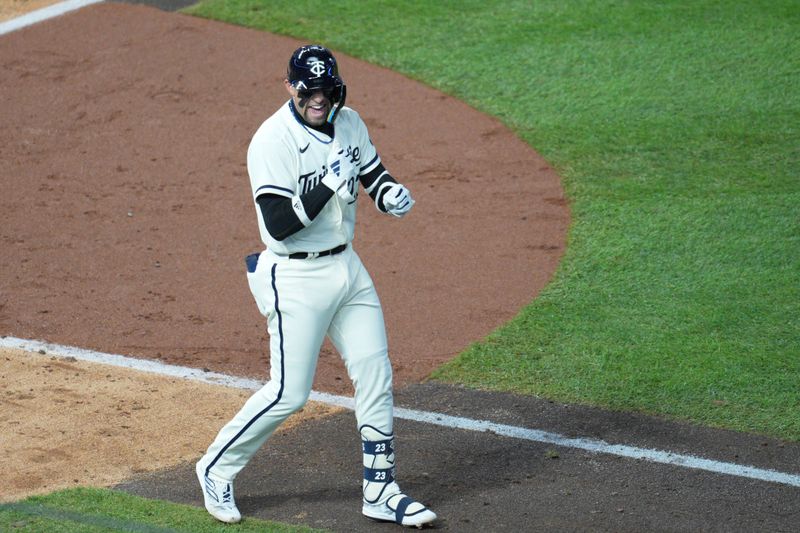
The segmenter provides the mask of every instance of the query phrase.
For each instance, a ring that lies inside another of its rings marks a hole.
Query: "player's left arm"
[[[390,214],[397,217],[402,217],[412,208],[415,202],[413,199],[409,190],[388,173],[381,162],[375,168],[364,175],[360,176],[360,180],[366,191],[374,201],[377,208],[382,212]]]
[[[360,181],[365,190],[372,199],[379,210],[385,213],[387,212],[386,208],[383,202],[383,198],[387,191],[389,186],[398,183],[395,178],[388,173],[382,163],[378,163],[378,165],[366,174],[358,176]]]

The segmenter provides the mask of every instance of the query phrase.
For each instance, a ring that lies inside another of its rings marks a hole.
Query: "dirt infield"
[[[0,0],[0,22],[8,20],[51,5],[57,2],[54,0]]]
[[[0,350],[2,369],[0,376],[0,424],[4,428],[0,456],[0,467],[5,475],[0,501],[10,501],[26,496],[78,485],[109,486],[137,474],[156,471],[195,459],[205,451],[203,447],[241,406],[251,392],[219,386],[205,385],[61,357],[13,350]],[[333,413],[338,410],[311,402],[303,410],[288,420],[281,430],[287,431],[302,421]],[[191,406],[191,413],[187,417],[186,406]]]
[[[244,256],[261,247],[245,166],[245,149],[257,125],[286,99],[281,83],[285,60],[299,42],[228,25],[126,4],[97,4],[3,36],[1,84],[14,98],[14,105],[4,107],[0,133],[4,154],[0,167],[7,192],[1,200],[2,245],[10,252],[0,257],[5,298],[0,313],[1,333],[257,377],[268,376],[266,332],[244,279]],[[563,252],[569,214],[558,179],[547,163],[497,121],[406,78],[342,55],[340,63],[348,85],[348,101],[361,112],[388,168],[411,188],[417,199],[416,211],[401,221],[379,214],[362,194],[355,246],[374,278],[384,306],[397,386],[415,382],[468,345],[508,320],[541,289],[553,273]],[[353,392],[339,356],[325,347],[314,388],[346,394]]]

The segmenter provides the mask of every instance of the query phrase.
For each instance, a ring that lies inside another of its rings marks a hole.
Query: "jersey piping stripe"
[[[376,154],[374,158],[368,163],[366,165],[362,165],[360,168],[360,172],[363,172],[365,169],[369,168],[374,165],[379,158],[378,154]]]
[[[265,189],[272,189],[283,192],[290,194],[288,195],[293,195],[294,191],[290,189],[273,185],[265,185],[258,188],[255,192],[254,197],[256,197]]]
[[[231,446],[262,416],[280,402],[284,388],[284,346],[283,342],[284,338],[282,327],[282,314],[280,311],[278,293],[276,285],[276,272],[277,264],[273,264],[271,271],[272,285],[275,298],[275,309],[278,320],[278,327],[280,354],[281,380],[279,390],[276,399],[256,415],[226,444],[209,464],[206,468],[205,475],[209,474],[210,470],[227,450]]]

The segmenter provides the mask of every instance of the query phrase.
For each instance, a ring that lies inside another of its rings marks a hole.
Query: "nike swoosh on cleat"
[[[309,142],[304,148],[299,148],[299,152],[302,154],[303,153],[309,148],[310,144]]]

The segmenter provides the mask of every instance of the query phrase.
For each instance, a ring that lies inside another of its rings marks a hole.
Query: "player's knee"
[[[348,372],[352,378],[361,375],[391,376],[392,370],[388,355],[386,351],[380,351],[375,353],[359,356],[351,356],[347,358],[346,364]]]
[[[385,352],[381,352],[364,357],[350,359],[347,363],[347,368],[348,374],[352,382],[357,386],[361,383],[369,383],[371,388],[382,388],[391,387],[392,379],[392,368],[388,356]]]
[[[282,407],[290,414],[295,412],[304,407],[308,400],[311,391],[299,391],[301,392],[286,393],[281,400]]]
[[[286,417],[301,409],[306,403],[310,395],[310,389],[291,390],[286,387],[282,387],[276,381],[271,381],[259,391],[262,397],[262,403],[273,405],[272,412],[276,415],[282,414]]]

